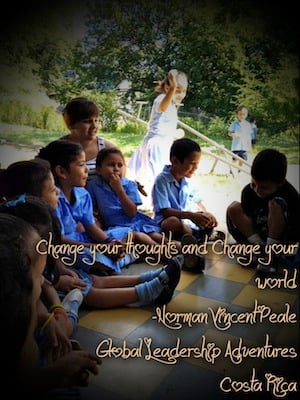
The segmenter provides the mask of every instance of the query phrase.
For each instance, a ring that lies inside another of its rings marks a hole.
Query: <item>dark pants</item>
[[[232,152],[244,160],[247,161],[247,152],[243,150],[236,150],[232,151]],[[236,159],[234,156],[233,158],[232,158],[234,162]]]
[[[234,226],[227,212],[226,215],[226,222],[228,231],[231,235],[236,241],[238,243],[245,244],[249,244],[249,242],[245,236]],[[300,247],[299,245],[297,252],[294,256],[285,255],[281,255],[277,256],[282,260],[286,267],[291,268],[299,268],[300,266]]]
[[[247,239],[233,224],[229,216],[228,211],[226,214],[226,222],[228,231],[231,235],[236,241],[238,243],[249,243]]]

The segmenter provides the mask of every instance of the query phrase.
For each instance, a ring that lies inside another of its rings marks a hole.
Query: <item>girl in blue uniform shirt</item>
[[[50,143],[39,151],[38,157],[47,160],[50,164],[56,183],[60,190],[58,205],[55,210],[61,225],[62,242],[67,244],[84,245],[84,254],[78,254],[77,265],[81,264],[81,267],[87,272],[92,271],[96,273],[102,271],[109,274],[114,273],[120,273],[122,268],[128,265],[136,260],[134,256],[130,254],[125,254],[123,244],[120,240],[124,240],[131,229],[126,227],[122,229],[107,231],[103,231],[97,223],[93,213],[93,209],[91,197],[89,193],[85,188],[88,175],[88,170],[85,159],[85,152],[80,144],[66,140],[57,140]],[[92,244],[102,244],[102,246],[95,249]]]
[[[122,177],[122,170],[125,163],[122,152],[116,148],[104,149],[99,152],[96,161],[97,178],[87,184],[87,188],[91,195],[94,206],[101,216],[105,229],[123,230],[126,227],[131,228],[134,235],[134,241],[147,244],[152,244],[161,243],[163,239],[160,226],[150,217],[142,212],[138,211],[138,206],[142,204],[141,198],[139,194],[136,182]]]
[[[126,241],[128,234],[133,231],[131,226],[116,227],[103,231],[95,219],[93,212],[93,207],[90,193],[85,189],[88,171],[85,162],[85,152],[80,144],[66,140],[57,140],[50,143],[39,151],[38,157],[47,160],[50,164],[56,183],[60,190],[58,204],[55,210],[61,224],[61,231],[62,243],[80,245],[84,245],[84,254],[78,254],[78,258],[76,262],[76,266],[89,273],[97,273],[99,269],[110,274],[114,272],[120,273],[122,268],[136,260],[136,256],[129,254],[124,254],[124,246],[122,241]],[[99,250],[92,252],[93,244],[100,244]],[[101,243],[107,251],[105,255],[101,248]],[[114,248],[118,249],[119,253],[115,254]]]

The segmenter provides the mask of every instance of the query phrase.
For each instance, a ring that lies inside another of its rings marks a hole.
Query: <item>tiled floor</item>
[[[171,317],[192,317],[190,327],[188,321],[178,320],[183,326],[177,330],[175,320],[158,319],[159,315],[154,308],[134,306],[108,310],[81,310],[79,326],[74,336],[80,341],[83,347],[93,352],[108,349],[108,340],[114,346],[123,348],[110,357],[106,354],[99,369],[99,375],[91,378],[90,385],[80,391],[84,400],[124,400],[201,399],[270,399],[283,398],[290,399],[299,398],[299,393],[295,392],[295,384],[286,385],[274,376],[284,377],[285,381],[292,382],[298,380],[297,390],[299,391],[299,370],[296,362],[298,358],[290,358],[283,354],[264,357],[267,341],[272,349],[284,348],[289,355],[294,347],[298,355],[299,347],[299,292],[297,279],[297,288],[271,288],[259,289],[255,280],[256,270],[241,267],[225,255],[217,255],[211,250],[206,256],[206,268],[204,272],[196,275],[183,271],[179,284],[172,300],[165,309]],[[224,310],[226,315],[239,316],[240,320],[226,327],[219,321],[214,323],[212,316],[218,311]],[[246,315],[254,316],[255,300],[258,306],[266,305],[263,322],[258,321],[259,313],[256,322],[241,320]],[[124,270],[123,274],[132,274],[151,268],[145,264],[135,264]],[[273,313],[274,318],[286,318],[295,312],[297,316],[297,323],[270,320],[266,313]],[[246,350],[254,352],[258,347],[263,354],[251,354],[241,359],[237,358]],[[291,269],[288,276],[291,284],[294,276],[298,277],[298,270]],[[249,382],[254,372],[257,381]],[[198,353],[187,355],[196,347]],[[223,391],[220,387],[221,382],[225,377]],[[290,390],[283,396],[285,388]],[[242,351],[236,350],[239,344]],[[132,349],[126,353],[125,348]],[[245,382],[244,387],[240,382]]]

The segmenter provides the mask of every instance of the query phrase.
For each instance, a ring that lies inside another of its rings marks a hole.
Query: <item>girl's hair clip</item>
[[[3,204],[7,207],[14,207],[19,204],[23,204],[27,201],[26,200],[25,194],[21,194],[23,195],[20,195],[17,199],[8,201],[5,203]]]

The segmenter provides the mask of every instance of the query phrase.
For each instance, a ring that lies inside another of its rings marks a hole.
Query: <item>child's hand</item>
[[[120,176],[117,174],[115,173],[111,175],[109,182],[110,187],[116,192],[118,193],[118,191],[122,190],[122,185]]]
[[[67,275],[60,275],[58,281],[55,285],[55,289],[60,290],[66,292],[68,292],[73,289],[76,288],[83,290],[86,288],[86,283],[80,279],[76,273],[75,272],[73,276]]]
[[[87,386],[89,379],[89,373],[96,375],[98,374],[98,365],[102,363],[97,357],[90,353],[86,351],[77,351],[72,351],[60,358],[54,363],[51,365],[51,369],[55,372],[54,376],[59,380],[59,382],[55,382],[54,386],[62,387],[77,386]]]
[[[217,226],[219,224],[214,216],[214,215],[208,212],[196,212],[192,214],[191,220],[198,226],[202,228],[213,228]]]
[[[175,69],[173,69],[169,71],[168,76],[169,86],[172,87],[176,87],[177,85],[177,79],[178,71]]]
[[[125,255],[125,246],[121,241],[117,240],[113,240],[113,241],[109,243],[109,246],[113,246],[117,248],[117,252],[112,252],[115,254],[109,254],[109,258],[110,256],[113,260],[117,261],[124,257]]]
[[[54,312],[47,318],[50,318],[49,322],[45,328],[43,326],[41,329],[40,336],[45,335],[46,340],[40,350],[42,358],[47,358],[48,363],[52,362],[72,350],[71,343],[66,333],[66,319],[64,315],[54,316]],[[67,323],[72,323],[69,319]]]
[[[204,213],[207,218],[209,219],[209,223],[207,227],[210,228],[215,228],[218,224],[218,222],[214,215],[206,211]]]

